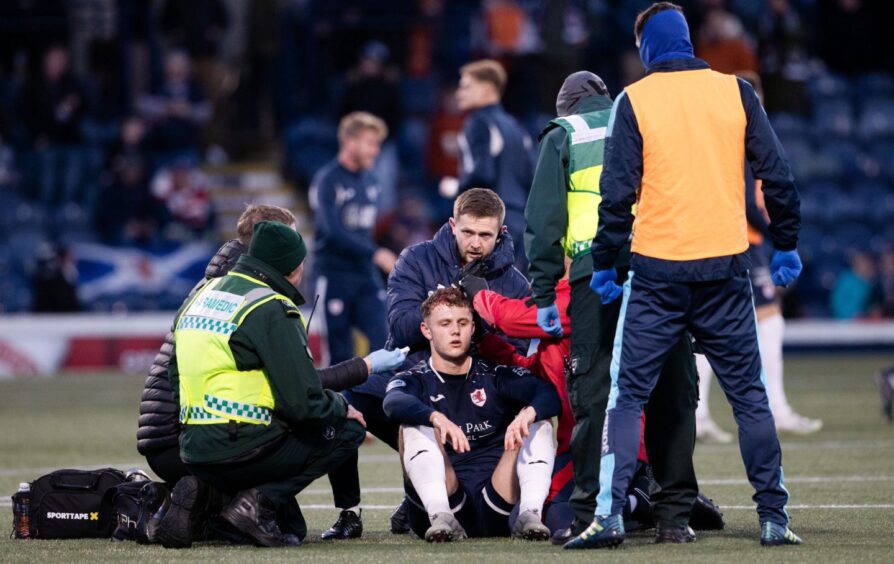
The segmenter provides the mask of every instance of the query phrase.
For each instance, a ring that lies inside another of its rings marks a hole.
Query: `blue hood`
[[[694,50],[690,38],[688,25],[682,13],[676,10],[666,10],[651,17],[645,25],[641,35],[639,51],[641,59],[646,69],[657,63],[671,59],[684,58],[694,58]]]

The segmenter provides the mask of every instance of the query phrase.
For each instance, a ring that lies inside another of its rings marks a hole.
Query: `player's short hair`
[[[370,130],[374,131],[378,136],[381,143],[388,135],[388,129],[384,121],[380,118],[370,113],[361,111],[346,114],[340,121],[338,129],[338,138],[341,143],[347,138],[358,136],[363,131]]]
[[[454,203],[453,215],[454,219],[458,219],[462,215],[469,215],[476,218],[488,218],[493,217],[498,218],[500,225],[502,225],[505,217],[505,205],[498,195],[492,190],[484,188],[474,188],[464,192],[457,197]]]
[[[254,225],[261,221],[275,221],[287,225],[297,224],[297,221],[293,213],[287,209],[278,206],[266,204],[248,204],[238,220],[236,228],[238,238],[242,244],[248,247],[251,241],[253,232]]]
[[[485,59],[483,60],[475,61],[462,66],[459,71],[461,76],[467,74],[477,81],[491,83],[495,88],[501,97],[503,93],[507,82],[507,74],[505,69],[502,64],[495,60],[491,59]]]
[[[450,307],[465,308],[472,312],[472,306],[468,299],[460,289],[452,287],[440,288],[431,293],[422,303],[420,307],[423,319],[427,319],[437,306],[445,306]]]
[[[683,14],[683,8],[680,6],[671,2],[661,1],[663,2],[656,2],[638,14],[634,24],[634,31],[636,39],[640,40],[642,32],[649,19],[658,13],[669,10],[676,10]]]

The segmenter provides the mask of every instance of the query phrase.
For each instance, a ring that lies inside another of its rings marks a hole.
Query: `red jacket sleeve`
[[[537,307],[527,298],[519,299],[507,298],[493,291],[484,290],[475,295],[474,306],[476,311],[483,320],[510,338],[528,339],[533,338],[552,338],[537,325]],[[567,337],[570,333],[570,319],[567,314],[570,292],[560,292],[557,285],[556,304],[559,310],[564,333]]]
[[[486,360],[492,363],[514,366],[519,366],[527,369],[536,375],[541,376],[542,371],[539,365],[539,352],[527,357],[518,353],[513,345],[507,342],[497,335],[491,333],[482,338],[477,344],[479,354]]]

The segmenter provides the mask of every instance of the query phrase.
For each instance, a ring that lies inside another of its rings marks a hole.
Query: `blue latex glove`
[[[393,371],[399,368],[405,360],[410,347],[405,347],[393,350],[380,349],[372,352],[365,358],[371,366],[370,372],[373,373]]]
[[[537,314],[537,324],[546,333],[553,337],[562,337],[563,331],[559,312],[556,304],[545,307],[538,307]]]
[[[770,264],[771,278],[775,285],[785,287],[792,283],[800,274],[802,270],[802,264],[797,250],[789,251],[775,251]]]
[[[617,272],[615,268],[594,271],[590,283],[590,288],[601,297],[601,304],[607,304],[615,300],[622,292],[622,288],[616,284],[617,276]]]

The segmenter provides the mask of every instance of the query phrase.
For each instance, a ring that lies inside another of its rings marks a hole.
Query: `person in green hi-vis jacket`
[[[568,313],[571,319],[571,357],[566,367],[568,392],[575,419],[571,448],[575,487],[568,501],[574,517],[571,528],[554,536],[558,543],[582,532],[592,520],[598,494],[602,432],[611,381],[609,371],[620,306],[616,303],[603,304],[588,286],[593,269],[590,247],[597,228],[604,143],[613,101],[601,78],[591,72],[581,71],[568,76],[558,94],[556,105],[558,117],[550,122],[540,136],[540,153],[525,212],[527,224],[524,240],[535,304],[538,308],[538,323],[545,332],[557,337],[563,334],[555,301],[555,285],[570,267],[571,299]],[[653,515],[657,523],[676,527],[723,528],[723,522],[717,506],[698,494],[691,453],[694,447],[694,411],[697,400],[697,377],[690,340],[686,337],[676,346],[667,361],[656,393],[675,400],[647,408],[645,438],[655,480],[661,489],[652,495]],[[615,268],[626,271],[629,265],[629,248],[620,254]],[[690,508],[697,519],[689,520]]]

